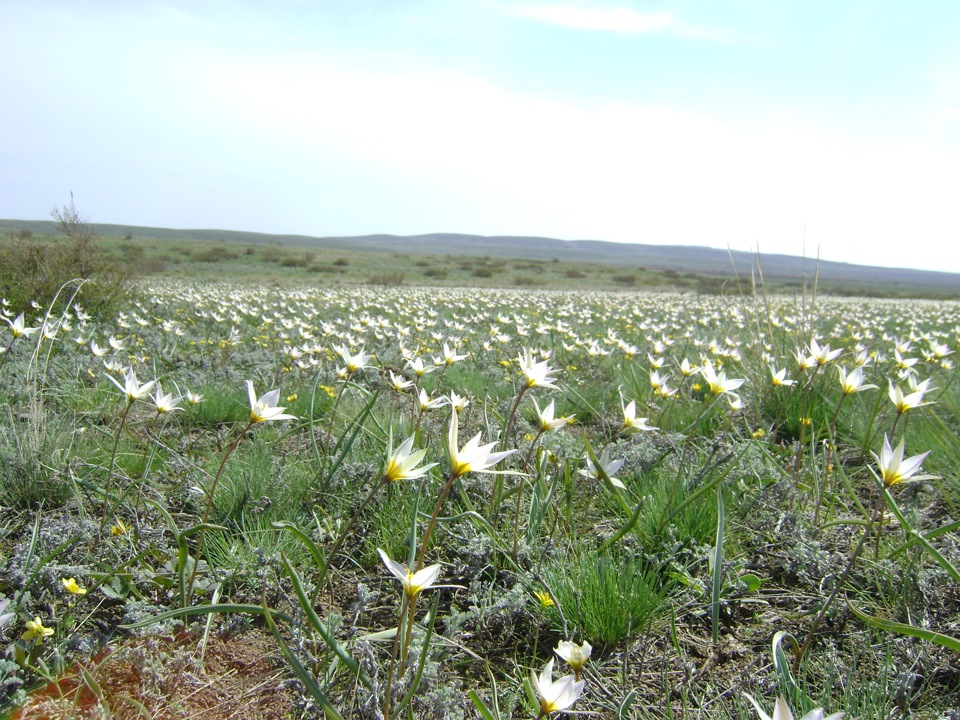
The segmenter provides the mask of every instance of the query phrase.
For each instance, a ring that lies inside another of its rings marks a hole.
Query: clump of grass
[[[580,557],[572,558],[568,555],[549,560],[544,566],[542,573],[569,621],[576,624],[578,634],[597,646],[609,649],[637,633],[643,632],[665,607],[668,596],[668,585],[657,571],[633,557],[584,552]]]

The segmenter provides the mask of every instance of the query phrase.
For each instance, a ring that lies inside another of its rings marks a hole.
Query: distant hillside
[[[728,251],[704,247],[630,244],[588,240],[568,241],[542,237],[503,236],[492,237],[448,233],[402,236],[385,234],[345,237],[318,237],[201,229],[184,230],[105,224],[94,224],[103,236],[150,238],[173,240],[221,240],[232,243],[273,244],[358,251],[399,252],[412,254],[482,256],[598,263],[619,266],[727,277],[737,274],[747,280],[758,264],[765,280],[813,280],[815,275],[823,282],[836,286],[845,285],[858,289],[908,287],[957,295],[960,291],[960,274],[919,270],[886,268],[825,261],[786,255]],[[56,223],[47,221],[0,220],[0,230],[28,230],[39,235],[57,235]]]

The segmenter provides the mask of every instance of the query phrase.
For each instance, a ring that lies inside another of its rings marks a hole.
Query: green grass
[[[117,251],[147,263],[155,252],[184,272],[142,286],[144,300],[105,320],[80,320],[56,337],[0,358],[0,523],[0,551],[9,560],[0,591],[15,613],[4,631],[17,682],[40,682],[42,665],[86,660],[83,641],[120,636],[122,618],[164,616],[184,604],[179,571],[201,556],[196,579],[202,588],[174,623],[204,628],[203,606],[218,587],[221,601],[256,608],[213,624],[266,625],[266,603],[306,695],[326,698],[346,715],[383,701],[388,677],[399,704],[408,692],[414,717],[464,716],[466,690],[520,692],[531,668],[541,670],[561,638],[592,643],[586,689],[574,708],[612,718],[632,692],[634,701],[622,717],[714,720],[755,716],[740,692],[752,692],[767,709],[783,693],[797,712],[820,707],[873,717],[936,717],[952,703],[957,683],[944,649],[906,635],[884,635],[850,615],[845,597],[877,616],[959,636],[954,517],[960,500],[960,453],[952,441],[960,424],[960,387],[950,364],[923,358],[932,341],[956,347],[960,306],[820,299],[815,309],[788,296],[722,298],[624,292],[628,274],[642,288],[649,278],[630,269],[499,258],[451,258],[358,253],[170,240],[140,251],[136,239],[119,242]],[[438,582],[416,598],[409,658],[391,662],[392,641],[380,637],[398,624],[400,585],[376,552],[416,565],[424,537],[435,521],[423,564],[439,564]],[[158,418],[152,397],[139,398],[120,424],[127,403],[89,342],[105,347],[111,335],[127,345],[107,358],[149,380],[203,394],[203,401]],[[879,493],[875,455],[890,432],[914,455],[929,451],[922,472],[936,477],[892,488],[896,506]],[[396,393],[387,371],[414,380],[434,397],[467,394],[454,453],[466,453],[468,467],[451,468],[451,408],[446,404],[420,417],[412,389]],[[886,395],[889,380],[907,388],[892,359],[895,346],[918,360],[916,381],[930,379],[929,404],[898,415]],[[390,436],[395,449],[411,434],[422,463],[437,463],[426,478],[381,486]],[[414,287],[422,277],[438,283],[567,282],[617,288],[617,292]],[[808,645],[793,685],[771,666],[771,636],[780,630]],[[871,352],[867,381],[879,386],[841,401],[835,365],[851,367],[859,343]],[[247,379],[296,419],[250,424]],[[680,378],[681,362],[697,368],[709,363],[744,385],[714,398],[699,375]],[[527,350],[544,352],[557,388],[528,384],[517,361]],[[812,337],[844,352],[815,373],[796,367]],[[587,451],[624,464],[615,474],[623,488],[585,472]],[[540,436],[531,399],[577,421]],[[407,359],[442,363],[443,344],[468,356],[417,379]],[[623,405],[632,400],[655,431],[623,430]],[[372,357],[343,384],[339,347]],[[55,632],[41,644],[22,639],[26,622],[40,616]],[[651,357],[661,357],[673,396],[658,394],[650,382]],[[718,535],[718,496],[724,499],[723,561],[714,575],[709,563]],[[368,276],[403,273],[404,286],[367,285]],[[206,497],[226,456],[215,494],[199,551]],[[786,368],[793,386],[773,387],[769,367]],[[69,598],[62,581],[73,576],[90,592]],[[519,392],[525,393],[508,438],[506,419]],[[484,455],[514,451],[487,469]],[[192,284],[184,279],[212,275],[229,280]],[[878,513],[881,509],[903,513],[900,523]]]

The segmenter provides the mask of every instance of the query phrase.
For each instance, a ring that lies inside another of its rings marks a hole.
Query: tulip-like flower
[[[552,657],[546,664],[539,676],[531,669],[531,681],[540,705],[540,718],[545,717],[551,713],[565,710],[574,704],[582,692],[584,685],[584,681],[577,681],[574,676],[570,675],[562,677],[555,681],[552,678],[554,661]]]
[[[435,370],[436,366],[424,364],[422,358],[418,357],[407,361],[407,365],[418,379],[419,378],[426,374]]]
[[[434,364],[439,365],[442,363],[447,366],[451,365],[460,360],[467,358],[468,354],[458,354],[454,351],[450,349],[447,343],[443,343],[443,347],[444,355],[442,359],[438,358],[434,358]]]
[[[592,652],[592,648],[589,643],[585,641],[580,645],[573,642],[564,640],[559,642],[554,651],[557,655],[567,662],[570,668],[574,671],[576,679],[579,679],[581,671]]]
[[[158,415],[182,409],[179,405],[183,398],[179,396],[174,397],[172,393],[163,394],[161,385],[157,381],[157,391],[153,397]]]
[[[420,467],[416,466],[422,461],[426,454],[426,450],[420,450],[412,452],[414,437],[410,436],[395,450],[391,450],[388,454],[387,464],[383,475],[384,479],[390,482],[420,478],[438,463],[432,463]]]
[[[421,412],[425,412],[443,405],[447,402],[447,398],[441,396],[431,399],[425,389],[421,388],[418,395],[418,405]]]
[[[122,385],[115,379],[109,375],[108,378],[112,382],[125,394],[129,403],[131,404],[137,400],[148,396],[150,391],[156,383],[156,381],[151,381],[141,385],[138,380],[132,367],[127,369],[124,375],[124,384]]]
[[[817,366],[821,366],[833,360],[843,352],[843,349],[831,350],[829,343],[821,347],[815,338],[810,341],[809,349],[811,354],[810,356]]]
[[[878,386],[871,384],[864,384],[863,367],[857,367],[848,373],[844,367],[838,366],[840,384],[843,396],[846,396],[869,389],[876,389]]]
[[[534,362],[533,353],[529,348],[526,348],[523,355],[518,355],[518,361],[520,365],[521,371],[525,378],[524,384],[526,388],[539,387],[543,387],[558,388],[555,384],[556,378],[548,376],[557,370],[549,367],[547,361]]]
[[[539,432],[544,433],[564,426],[574,421],[574,416],[555,418],[555,404],[553,400],[542,410],[540,408],[535,398],[531,398],[535,406],[539,422]]]
[[[909,480],[916,481],[936,477],[929,475],[915,475],[929,451],[921,454],[904,459],[904,442],[903,438],[895,449],[891,449],[888,437],[885,435],[883,448],[880,456],[876,458],[881,474],[881,478],[885,486],[890,487]]]
[[[461,396],[454,391],[451,391],[448,397],[449,404],[457,413],[463,410],[470,404],[470,400],[466,396]]]
[[[624,464],[624,459],[612,460],[609,459],[609,449],[605,448],[602,452],[598,462],[601,469],[613,485],[624,490],[626,486],[618,479],[613,476]],[[599,479],[601,474],[589,456],[586,457],[586,469],[581,469],[580,473],[586,476]]]
[[[433,585],[437,581],[442,566],[437,564],[426,567],[414,573],[406,566],[391,559],[383,549],[378,548],[378,552],[388,570],[401,582],[404,592],[408,599],[413,600],[419,593]]]
[[[41,328],[37,327],[33,327],[29,328],[25,326],[24,314],[20,313],[14,321],[11,321],[3,315],[0,315],[11,327],[14,339],[17,339],[21,337],[28,337],[38,332]]]
[[[623,399],[621,396],[621,402],[623,417],[623,430],[636,429],[643,431],[650,431],[658,429],[652,426],[647,425],[647,418],[636,418],[636,403],[632,400],[627,405],[623,406]]]
[[[714,395],[727,394],[731,394],[744,383],[744,379],[732,379],[728,380],[724,371],[716,372],[711,364],[707,364],[700,369],[701,375],[708,386],[710,393]]]
[[[342,357],[347,375],[352,375],[353,373],[366,367],[372,356],[365,353],[361,350],[358,354],[351,354],[345,346],[335,346],[334,350]]]
[[[413,382],[395,374],[391,369],[389,372],[391,387],[397,392],[402,392],[403,390],[412,386]]]
[[[891,379],[889,383],[888,395],[896,407],[898,415],[905,413],[909,410],[927,405],[932,404],[932,401],[923,402],[923,398],[928,388],[927,383],[930,381],[925,381],[917,386],[916,390],[906,395],[904,395],[900,387],[894,385]]]
[[[774,387],[787,386],[793,385],[796,381],[786,378],[786,369],[777,370],[772,366],[769,367],[771,375],[771,382]]]
[[[763,711],[759,704],[751,695],[744,693],[745,697],[753,704],[761,720],[794,720],[794,716],[782,696],[777,699],[774,709],[772,718]],[[823,709],[817,708],[804,715],[800,720],[839,720],[843,717],[844,713],[840,712],[825,716]]]
[[[250,420],[253,423],[269,422],[277,420],[297,420],[296,416],[283,413],[284,407],[276,407],[279,399],[279,389],[272,390],[257,398],[254,389],[252,381],[248,380],[246,382],[251,409]]]
[[[463,448],[458,449],[458,414],[455,410],[451,415],[451,419],[448,434],[448,449],[451,465],[451,474],[453,478],[458,478],[470,472],[486,472],[491,473],[498,472],[490,469],[503,459],[516,452],[516,449],[503,452],[490,452],[496,445],[496,442],[480,445],[481,434],[477,433]]]

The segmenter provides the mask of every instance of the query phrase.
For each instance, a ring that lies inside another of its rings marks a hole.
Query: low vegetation
[[[761,293],[639,292],[652,277],[644,271],[540,262],[390,256],[373,265],[364,254],[174,241],[145,248],[139,260],[166,265],[108,314],[93,315],[80,299],[2,305],[0,371],[0,704],[17,718],[146,717],[541,718],[572,710],[606,718],[753,718],[783,702],[798,717],[817,707],[859,718],[947,718],[960,689],[960,550],[957,349],[960,304]],[[422,278],[454,284],[479,272],[526,289],[421,287]],[[555,289],[602,278],[615,292]],[[110,253],[139,253],[130,238],[104,246]],[[228,280],[210,283],[209,267],[231,268]]]

